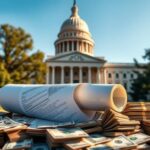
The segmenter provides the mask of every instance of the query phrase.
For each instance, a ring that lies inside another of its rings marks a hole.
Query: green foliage
[[[3,86],[8,83],[12,83],[19,84],[24,83],[28,84],[33,83],[45,83],[45,77],[46,67],[44,61],[44,56],[43,52],[39,51],[38,51],[34,53],[32,52],[33,46],[33,41],[31,35],[26,33],[22,28],[16,28],[10,25],[6,24],[0,26],[0,86]]]
[[[133,100],[136,101],[149,101],[150,99],[149,100],[150,96],[149,98],[150,94],[150,49],[147,49],[145,52],[145,56],[144,54],[143,58],[148,61],[147,64],[141,66],[135,59],[135,64],[137,67],[138,68],[142,68],[144,70],[143,73],[141,73],[137,71],[136,70],[137,78],[138,79],[133,80],[132,86],[131,88],[132,92],[130,94]]]
[[[0,63],[0,87],[10,82],[11,82],[10,76],[6,69],[4,68],[4,64]]]

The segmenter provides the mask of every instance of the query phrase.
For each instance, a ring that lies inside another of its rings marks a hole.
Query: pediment
[[[49,62],[91,62],[95,63],[93,62],[97,63],[100,62],[102,63],[107,62],[103,59],[102,59],[91,56],[78,52],[72,52],[72,53],[60,55],[61,56],[56,56],[51,58],[46,61]]]

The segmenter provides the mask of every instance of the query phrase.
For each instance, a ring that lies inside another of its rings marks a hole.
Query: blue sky
[[[77,0],[80,15],[88,24],[94,40],[95,40],[95,56],[103,56],[110,62],[133,62],[133,58],[137,58],[141,62],[144,60],[140,57],[144,54],[144,48],[150,48],[150,0]],[[31,34],[34,40],[34,50],[40,49],[47,55],[54,55],[54,46],[53,44],[57,37],[60,27],[64,20],[68,18],[71,14],[70,9],[72,6],[73,0],[0,0],[0,24],[8,23],[15,26],[24,28],[27,32]]]

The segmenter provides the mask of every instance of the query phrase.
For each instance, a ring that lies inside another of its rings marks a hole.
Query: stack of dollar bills
[[[81,123],[75,124],[75,127],[78,127],[84,130],[86,133],[91,134],[89,133],[102,132],[103,131],[101,122],[103,121],[101,119],[99,120],[100,119],[92,121],[87,122],[83,122]]]
[[[142,122],[142,126],[145,133],[149,135],[150,135],[150,120],[143,120]]]
[[[102,118],[102,126],[104,134],[104,135],[109,136],[116,136],[123,135],[121,134],[127,135],[139,132],[140,130],[140,122],[135,120],[130,120],[130,118],[129,117],[125,115],[114,111],[110,109],[111,110],[107,110],[104,114]]]
[[[32,144],[33,144],[31,139],[26,139],[26,140],[15,142],[8,142],[4,145],[3,150],[20,150],[24,149],[27,150],[32,148]]]
[[[130,119],[139,120],[139,121],[146,120],[150,120],[150,102],[128,102],[126,107],[124,111],[124,114],[130,117]]]
[[[103,115],[94,120],[87,122],[76,123],[74,122],[56,122],[34,118],[33,118],[19,114],[9,113],[0,113],[0,149],[5,150],[52,150],[50,149],[63,150],[150,150],[150,120],[146,119],[146,118],[141,121],[133,119],[128,113],[134,112],[137,116],[136,112],[149,112],[149,103],[137,103],[129,102],[124,112],[120,113],[109,109],[101,113]]]

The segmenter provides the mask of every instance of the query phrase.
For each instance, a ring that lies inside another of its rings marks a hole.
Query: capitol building
[[[55,42],[55,56],[48,57],[46,61],[47,67],[47,84],[53,84],[76,83],[92,83],[111,84],[118,83],[123,85],[130,92],[131,82],[137,76],[134,72],[135,68],[134,63],[110,63],[102,57],[94,56],[94,46],[95,44],[90,32],[87,24],[84,20],[80,18],[78,11],[78,7],[75,0],[71,10],[71,15],[69,19],[65,20],[61,27],[57,38]]]

